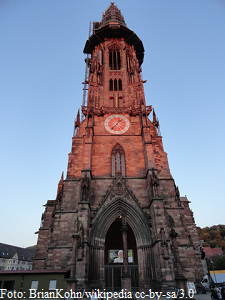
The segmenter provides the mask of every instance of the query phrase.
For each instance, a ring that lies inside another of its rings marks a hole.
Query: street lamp
[[[214,269],[214,264],[212,259],[210,259],[211,265],[212,263],[214,275],[216,284],[217,286],[217,282]]]

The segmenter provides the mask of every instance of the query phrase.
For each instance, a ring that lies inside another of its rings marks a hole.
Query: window
[[[32,281],[31,284],[31,289],[33,289],[37,290],[38,288],[38,281]]]
[[[55,290],[56,288],[56,286],[57,280],[50,280],[49,285],[49,290]]]
[[[119,91],[122,91],[122,81],[123,80],[119,79]]]
[[[114,91],[117,91],[117,80],[115,78],[114,83]]]
[[[115,79],[114,80],[110,79],[109,84],[109,90],[112,91],[122,91],[122,81],[120,78],[119,80]]]
[[[113,51],[110,51],[109,54],[109,62],[110,70],[120,70],[121,68],[120,52],[117,50]]]
[[[4,281],[3,285],[3,289],[7,289],[8,291],[12,291],[14,289],[14,285],[15,281]]]
[[[118,173],[116,172],[121,172],[122,176],[125,176],[125,154],[123,148],[118,144],[116,144],[113,149],[112,152],[111,158],[112,168],[112,176],[115,177],[115,175]]]
[[[114,80],[110,79],[109,86],[109,90],[112,91],[113,91],[113,81]]]

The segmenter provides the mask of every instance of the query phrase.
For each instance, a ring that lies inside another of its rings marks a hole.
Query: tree
[[[220,247],[221,245],[223,252],[225,249],[225,240],[222,240],[220,243]]]
[[[222,248],[223,251],[225,251],[225,225],[220,225],[214,225],[210,227],[207,227],[203,228],[197,227],[197,230],[199,237],[200,240],[204,240],[203,246],[205,247],[218,248]]]
[[[217,244],[217,241],[213,240],[212,239],[209,243],[211,248],[215,248]]]
[[[203,245],[203,247],[210,247],[210,245],[206,242],[204,242]]]
[[[215,269],[220,270],[225,270],[225,256],[222,256],[218,258],[215,265]]]
[[[211,240],[212,238],[210,234],[208,233],[203,233],[201,236],[201,238],[205,241]]]
[[[221,229],[220,233],[221,237],[225,238],[225,228]]]

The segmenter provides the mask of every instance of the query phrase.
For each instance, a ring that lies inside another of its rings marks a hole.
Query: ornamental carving
[[[167,211],[165,211],[165,215],[167,223],[167,226],[171,228],[175,227],[174,226],[174,221],[171,215],[169,215]]]
[[[78,233],[79,231],[79,222],[80,224],[79,220],[78,215],[76,221],[75,219],[74,228],[74,233]]]
[[[154,171],[154,169],[152,169],[151,181],[152,197],[158,197],[159,195],[159,181],[157,176]]]
[[[118,39],[111,39],[111,41],[108,47],[109,51],[113,52],[114,51],[120,51],[120,49],[121,47]]]
[[[162,255],[164,260],[168,260],[169,258],[169,251],[168,242],[166,241],[165,232],[164,228],[162,228],[160,229],[161,241]]]
[[[115,187],[115,194],[118,195],[123,195],[124,191],[123,186],[121,182],[118,182]]]
[[[89,187],[90,183],[89,185],[89,177],[88,179],[87,174],[86,172],[84,176],[81,180],[81,201],[88,201],[88,197]]]
[[[181,207],[180,196],[180,194],[178,186],[175,185],[175,201],[179,202],[178,203],[178,206]]]
[[[91,107],[88,111],[86,106],[82,106],[81,109],[84,116],[90,116],[94,114],[95,115],[102,116],[106,114],[112,114],[110,113],[117,114],[128,114],[132,116],[135,116],[140,114],[143,108],[141,108],[141,105],[135,106],[134,104],[133,106],[121,107],[110,107],[102,106],[101,108],[97,108]],[[146,106],[146,114],[149,115],[152,109],[152,106]]]
[[[80,240],[78,244],[77,256],[77,260],[80,261],[82,261],[84,256],[84,232],[83,223],[81,223],[80,230]]]

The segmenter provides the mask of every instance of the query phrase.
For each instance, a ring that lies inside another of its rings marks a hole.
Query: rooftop
[[[16,253],[18,255],[18,259],[21,260],[28,261],[32,261],[34,256],[35,256],[35,250],[27,248],[23,248],[10,245],[6,244],[0,243],[0,258],[4,258],[9,259],[13,257]]]

